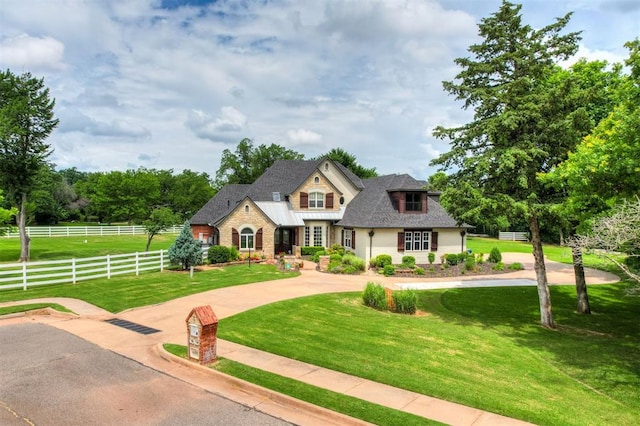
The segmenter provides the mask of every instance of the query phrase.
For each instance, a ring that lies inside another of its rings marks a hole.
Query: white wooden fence
[[[529,241],[528,233],[526,232],[499,232],[499,240],[518,241]]]
[[[169,262],[166,250],[148,252],[110,255],[98,257],[82,258],[52,261],[44,261],[0,264],[0,290],[20,288],[25,290],[29,287],[44,285],[65,283],[74,284],[80,281],[97,278],[110,278],[116,275],[135,273],[137,275],[143,271],[155,270],[162,271]]]
[[[134,225],[132,226],[66,226],[44,227],[26,227],[26,233],[31,237],[58,237],[81,236],[107,236],[130,235],[142,235],[146,233],[144,226]],[[18,228],[12,227],[6,231],[5,237],[19,237]],[[183,225],[175,225],[163,232],[170,233],[176,234],[180,232]]]

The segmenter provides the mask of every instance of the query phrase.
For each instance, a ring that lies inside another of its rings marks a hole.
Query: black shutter
[[[239,249],[239,235],[238,231],[234,228],[232,228],[232,246],[237,247],[235,248]]]
[[[302,192],[300,194],[300,208],[303,209],[304,209],[308,208],[308,193]]]
[[[397,241],[397,250],[401,252],[404,252],[405,248],[405,233],[403,232],[398,232]]]
[[[256,250],[262,250],[263,242],[263,231],[261,227],[256,233],[256,240],[255,245],[256,243]]]
[[[437,251],[438,247],[438,232],[432,232],[431,235],[431,251]]]

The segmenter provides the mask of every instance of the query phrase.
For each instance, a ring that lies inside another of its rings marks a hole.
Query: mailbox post
[[[217,330],[218,320],[210,305],[197,307],[192,309],[186,320],[188,340],[188,359],[197,360],[201,365],[209,364],[215,361],[217,357],[216,350]]]

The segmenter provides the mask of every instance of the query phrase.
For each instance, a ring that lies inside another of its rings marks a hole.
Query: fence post
[[[22,263],[23,281],[23,290],[26,291],[27,289],[27,265],[26,261],[23,261]]]
[[[76,259],[74,258],[72,258],[72,284],[76,284]]]
[[[139,253],[137,252],[135,252],[135,273],[137,277],[139,274]]]
[[[110,263],[110,255],[107,255],[106,261],[107,271],[107,278],[109,279],[111,278]]]
[[[162,272],[164,267],[163,260],[164,262],[164,258],[163,253],[164,255],[164,251],[162,248],[160,251],[160,272]]]

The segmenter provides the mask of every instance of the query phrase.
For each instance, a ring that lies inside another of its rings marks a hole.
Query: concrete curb
[[[25,311],[2,315],[0,315],[0,320],[5,319],[24,317],[31,316],[44,315],[72,319],[80,317],[76,314],[68,312],[61,312],[49,307],[45,307],[47,308],[42,308]],[[20,306],[19,304],[15,306]]]
[[[223,383],[246,394],[253,395],[262,399],[266,399],[285,408],[299,413],[301,412],[312,418],[316,419],[319,424],[326,425],[330,424],[335,425],[355,426],[372,425],[370,423],[300,400],[291,397],[234,377],[174,355],[165,350],[162,343],[158,343],[155,347],[155,351],[157,355],[166,361],[179,364],[188,368],[194,369],[210,376],[215,379],[217,383]],[[251,407],[263,413],[258,404]],[[228,397],[227,395],[219,394],[222,396]]]

